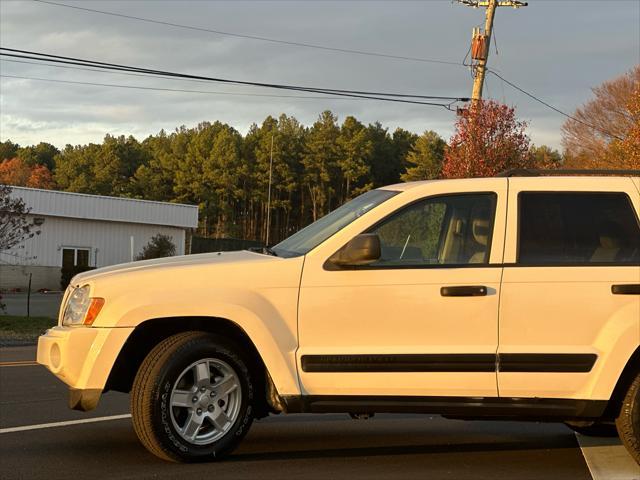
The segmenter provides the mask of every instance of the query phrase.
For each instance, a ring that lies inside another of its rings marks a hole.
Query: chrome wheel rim
[[[213,443],[223,437],[231,428],[238,417],[241,403],[241,388],[239,379],[232,367],[220,359],[206,358],[195,362],[184,369],[173,386],[170,397],[170,414],[172,423],[177,432],[182,438],[190,443],[198,445],[205,445]]]

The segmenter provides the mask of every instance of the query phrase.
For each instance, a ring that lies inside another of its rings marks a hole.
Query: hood
[[[233,252],[219,252],[169,257],[140,261],[131,262],[104,267],[82,273],[75,276],[72,280],[72,284],[76,285],[81,283],[98,280],[100,278],[127,273],[134,273],[151,271],[156,270],[171,270],[186,267],[221,265],[233,263],[239,264],[265,262],[281,261],[281,258],[248,251],[235,251]]]

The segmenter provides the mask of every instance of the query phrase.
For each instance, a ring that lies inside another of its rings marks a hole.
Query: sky
[[[403,1],[117,1],[54,1],[65,4],[213,30],[331,47],[458,63],[454,65],[337,52],[256,40],[105,15],[32,1],[0,0],[0,46],[221,78],[319,87],[396,92],[406,94],[470,97],[472,82],[470,71],[461,64],[469,47],[472,27],[484,25],[484,8],[476,9],[447,0]],[[45,141],[60,147],[101,141],[105,135],[132,135],[141,140],[163,129],[170,132],[181,125],[192,127],[203,121],[222,121],[245,133],[253,122],[260,123],[268,115],[290,114],[306,125],[311,125],[323,110],[330,109],[342,120],[349,114],[366,123],[379,121],[392,132],[398,126],[417,133],[433,129],[445,138],[452,136],[456,114],[440,107],[361,100],[271,97],[255,95],[297,95],[292,92],[58,68],[0,61],[0,141],[9,139],[24,146]],[[640,62],[640,0],[530,0],[527,8],[498,8],[489,65],[506,79],[568,114],[592,98],[591,88],[620,75]],[[561,148],[561,126],[566,118],[489,75],[483,96],[515,106],[518,118],[529,122],[528,132],[533,143]],[[116,87],[112,85],[207,91],[216,94],[144,90]],[[41,79],[104,84],[100,86],[50,82]]]

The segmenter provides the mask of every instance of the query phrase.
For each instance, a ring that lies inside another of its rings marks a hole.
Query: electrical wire
[[[469,51],[462,63],[435,59],[396,55],[361,50],[333,47],[302,42],[291,41],[205,28],[165,21],[72,5],[46,0],[32,0],[39,3],[98,14],[184,29],[266,42],[328,51],[409,61],[460,66],[473,66],[465,64]],[[282,88],[317,93],[327,94],[332,92],[337,95],[358,95],[362,98],[413,103],[420,103],[428,105],[443,106],[450,109],[452,104],[458,101],[468,101],[468,98],[459,98],[447,105],[424,102],[417,102],[388,98],[370,98],[368,92],[354,91],[347,91],[267,84],[261,84],[257,82],[242,82],[188,75],[179,75],[168,72],[164,72],[167,76],[193,80],[197,79],[272,88]],[[622,140],[620,137],[581,120],[562,111],[519,87],[491,69],[487,68],[488,72],[498,77],[501,81],[554,111],[566,117],[615,139]],[[411,95],[385,94],[376,94],[388,97],[449,99],[444,97],[427,97]],[[135,69],[133,71],[160,76],[159,73]],[[99,63],[92,62],[94,68],[107,68],[98,66]],[[494,40],[494,46],[498,55],[497,42]]]
[[[25,58],[34,60],[85,66],[102,69],[113,70],[128,71],[182,78],[187,78],[226,83],[256,86],[262,87],[292,89],[321,92],[342,93],[396,97],[403,97],[427,99],[454,100],[466,101],[465,98],[446,96],[438,96],[365,91],[302,86],[245,81],[178,73],[147,68],[110,63],[64,56],[55,55],[32,51],[0,47],[0,55],[18,58]],[[3,53],[3,51],[19,53],[21,55],[16,55],[12,53]]]
[[[192,93],[205,93],[221,95],[242,96],[249,96],[273,98],[314,99],[353,100],[359,100],[355,98],[318,96],[279,95],[271,94],[244,93],[228,92],[200,91],[181,89],[176,89],[145,87],[78,81],[66,81],[62,80],[11,75],[0,75],[5,77],[30,80],[47,81],[61,83],[66,83],[127,88],[138,88],[147,90],[170,91]],[[0,58],[0,62],[24,64],[82,71],[117,74],[138,77],[148,78],[148,75],[117,71],[112,72],[90,68],[77,67],[36,62],[4,59]],[[202,80],[183,79],[168,77],[157,77],[166,80],[183,81],[208,84],[209,82]]]
[[[128,72],[114,71],[108,71],[91,68],[77,67],[65,65],[52,64],[43,62],[39,62],[15,60],[11,60],[3,58],[0,58],[0,62],[4,62],[22,64],[51,67],[55,68],[82,71],[117,74],[138,77],[148,78],[148,75]],[[209,82],[202,80],[184,79],[158,76],[157,78],[176,81],[183,81],[204,84],[208,84]],[[321,99],[325,97],[317,97]]]
[[[421,105],[439,106],[451,110],[454,102],[447,104],[429,103],[425,102],[379,98],[367,96],[314,96],[292,95],[258,94],[253,93],[223,92],[195,90],[157,87],[151,87],[106,83],[64,80],[47,78],[22,76],[5,74],[0,74],[0,77],[48,82],[81,85],[110,87],[154,91],[205,94],[219,95],[242,96],[276,98],[307,99],[324,100],[328,99],[333,100],[382,100]]]
[[[498,72],[502,71],[501,70],[501,59],[498,48],[497,36],[496,34],[497,30],[494,24],[492,35],[492,41],[494,45],[495,49],[496,62],[500,68],[494,69]],[[500,86],[502,95],[501,99],[502,103],[506,103],[504,81],[500,81]]]
[[[455,62],[435,59],[389,54],[353,49],[341,48],[315,44],[277,39],[255,35],[243,34],[199,27],[159,20],[101,10],[55,2],[47,0],[32,0],[39,3],[105,15],[172,27],[216,34],[271,43],[329,51],[340,53],[386,58],[407,61],[448,65],[462,66],[459,62]]]
[[[468,101],[466,97],[452,97],[376,92],[357,90],[334,89],[270,83],[246,81],[179,73],[97,61],[42,53],[38,52],[0,47],[0,56],[7,56],[13,58],[24,59],[61,64],[95,68],[96,69],[139,73],[156,76],[201,80],[226,84],[249,86],[306,92],[319,94],[371,99],[376,100],[437,106],[448,108],[447,104],[410,100],[405,98],[436,100],[448,100],[454,103]]]
[[[261,94],[251,93],[227,92],[206,91],[198,90],[180,89],[157,87],[151,87],[105,83],[80,81],[64,80],[47,78],[23,76],[4,74],[0,74],[0,77],[58,83],[97,86],[122,88],[144,90],[169,92],[190,93],[220,95],[243,96],[278,98],[307,99],[314,99],[353,100],[358,100],[358,98],[342,97],[312,96],[292,95]]]
[[[499,74],[487,68],[487,71],[497,77],[508,85],[529,97],[554,111],[568,118],[586,126],[607,136],[622,141],[625,139],[579,119],[561,110],[537,97],[531,93],[526,91],[514,83],[509,81]]]

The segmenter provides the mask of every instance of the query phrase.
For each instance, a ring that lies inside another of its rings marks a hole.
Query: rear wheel
[[[640,372],[632,382],[623,400],[619,416],[616,420],[616,424],[621,440],[635,461],[640,465]]]
[[[229,453],[236,447],[247,432],[253,420],[253,385],[247,364],[240,349],[228,340],[202,332],[185,332],[165,339],[150,352],[143,362],[136,376],[131,393],[131,407],[134,430],[145,447],[160,458],[175,461],[203,461],[217,459]]]

